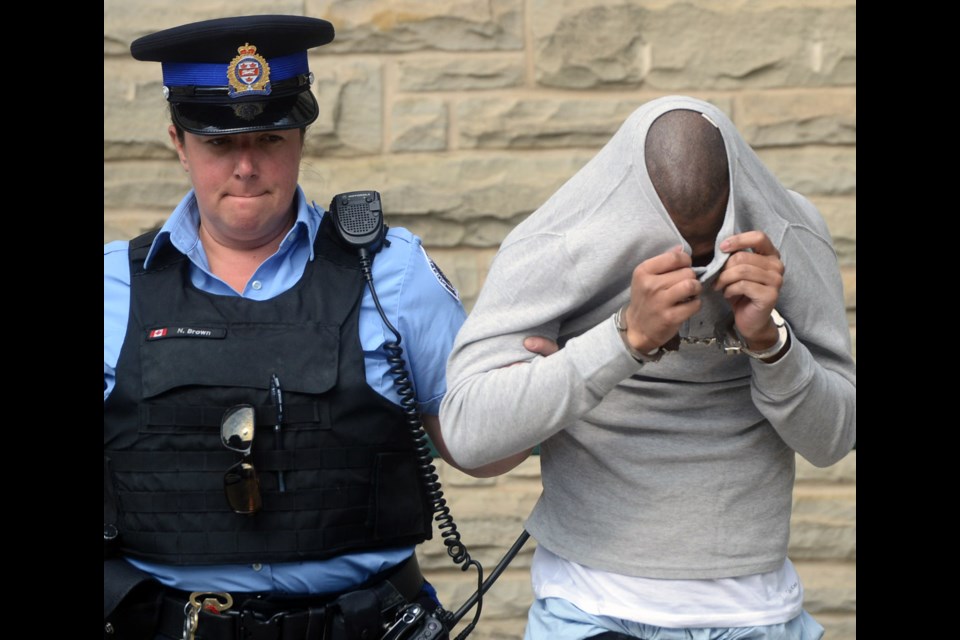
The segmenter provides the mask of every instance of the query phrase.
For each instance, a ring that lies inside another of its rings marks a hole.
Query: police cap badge
[[[131,54],[138,60],[161,62],[165,96],[170,103],[173,122],[185,130],[198,135],[218,135],[267,130],[299,128],[312,123],[318,116],[319,108],[310,87],[313,78],[308,66],[307,50],[331,42],[334,37],[334,26],[325,20],[300,16],[260,15],[217,19],[188,24],[157,32],[137,39],[131,45]]]

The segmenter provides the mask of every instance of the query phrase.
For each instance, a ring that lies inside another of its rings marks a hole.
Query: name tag
[[[192,338],[221,339],[226,338],[226,328],[188,327],[177,326],[179,327],[161,327],[148,330],[147,335],[147,341],[174,338]]]

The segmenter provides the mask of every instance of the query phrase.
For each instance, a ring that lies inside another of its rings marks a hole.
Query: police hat
[[[325,20],[300,16],[263,15],[207,20],[160,31],[137,39],[130,45],[134,59],[162,62],[164,94],[170,103],[173,122],[185,130],[198,135],[218,135],[267,130],[301,128],[311,123],[318,117],[319,107],[310,88],[313,77],[308,68],[307,49],[332,42],[334,35],[333,25]]]

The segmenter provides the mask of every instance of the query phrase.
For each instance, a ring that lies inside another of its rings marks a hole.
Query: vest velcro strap
[[[369,467],[374,456],[368,449],[357,447],[336,447],[338,448],[314,449],[282,450],[255,451],[254,460],[258,470],[270,471],[298,469],[303,470],[328,469],[345,469]]]
[[[148,427],[176,427],[176,431],[206,431],[212,428],[219,428],[226,408],[222,407],[202,407],[159,405],[145,405],[140,407],[141,424],[148,428],[147,431],[157,431]]]
[[[179,473],[183,470],[191,470],[191,472],[202,473],[201,468],[210,471],[225,470],[238,460],[237,453],[225,449],[210,451],[190,451],[160,454],[152,451],[110,451],[112,469],[115,474],[136,471],[140,471],[148,473]]]
[[[212,428],[219,428],[224,414],[229,407],[215,406],[196,407],[152,404],[140,406],[140,418],[147,431],[158,432],[158,427],[176,427],[175,432],[206,431]],[[292,404],[284,403],[284,415],[281,424],[287,425],[296,424],[319,424],[323,427],[329,427],[329,420],[324,406],[317,402],[312,403]],[[276,424],[276,407],[272,405],[256,406],[256,427],[269,427]]]
[[[299,509],[343,509],[366,505],[370,498],[370,489],[367,484],[336,489],[302,490],[295,492],[281,492],[263,491],[264,501],[263,511],[295,511]],[[128,493],[124,499],[124,509],[131,513],[205,513],[213,511],[223,511],[228,509],[222,489],[214,492],[199,492],[188,494],[177,492],[161,492],[149,491]]]
[[[152,451],[110,451],[112,469],[115,474],[134,470],[155,473],[179,473],[183,470],[202,471],[222,471],[237,461],[237,453],[225,449],[212,451],[182,451],[161,456]],[[258,471],[344,469],[370,467],[374,454],[362,447],[342,447],[319,449],[277,450],[262,450],[259,446],[255,446],[253,461]],[[272,446],[272,441],[268,439],[268,446]]]

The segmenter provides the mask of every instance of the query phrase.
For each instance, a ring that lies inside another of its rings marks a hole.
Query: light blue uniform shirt
[[[373,281],[383,309],[402,337],[403,355],[412,378],[421,414],[436,415],[446,390],[445,371],[447,356],[466,315],[456,292],[436,268],[423,249],[419,238],[404,229],[391,228],[386,236],[391,246],[382,248],[373,261]],[[396,565],[412,555],[413,546],[344,555],[324,561],[222,566],[176,566],[131,560],[132,564],[157,577],[164,585],[188,591],[201,590],[303,594],[333,593],[348,590],[379,572]],[[275,253],[261,264],[240,295],[212,273],[198,235],[199,216],[193,191],[189,192],[162,227],[147,256],[147,267],[160,246],[168,242],[189,258],[192,285],[214,295],[238,296],[253,300],[268,300],[290,289],[299,280],[308,261],[314,260],[313,245],[323,213],[315,204],[309,205],[299,187],[297,219]],[[129,311],[130,281],[127,241],[116,241],[104,246],[104,401],[114,388],[116,366],[125,336]],[[384,343],[394,339],[380,318],[368,288],[364,288],[359,319],[360,340],[364,353],[367,383],[377,392],[399,405],[394,378],[389,371]]]

